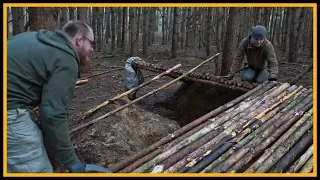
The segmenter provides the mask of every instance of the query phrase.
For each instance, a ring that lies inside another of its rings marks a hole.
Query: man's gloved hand
[[[70,171],[73,173],[90,173],[99,172],[108,173],[112,173],[112,171],[108,168],[97,165],[91,164],[85,164],[81,162],[79,162],[75,164],[71,167]]]
[[[228,80],[232,80],[234,76],[230,75],[226,76],[222,76],[223,78]]]
[[[277,78],[269,78],[269,81],[277,81]]]

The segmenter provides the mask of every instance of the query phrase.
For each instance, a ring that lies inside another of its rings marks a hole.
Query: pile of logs
[[[307,173],[313,171],[313,108],[312,89],[308,89],[301,86],[291,85],[288,83],[270,82],[266,82],[257,86],[241,96],[197,119],[156,142],[134,156],[129,157],[118,163],[110,167],[113,172],[124,173],[258,173],[270,172],[295,173]]]
[[[185,77],[181,79],[182,81],[191,82],[201,82],[199,83],[209,84],[217,86],[241,91],[246,92],[251,90],[259,84],[244,81],[228,80],[212,74],[208,73],[202,73],[192,72]],[[134,61],[132,64],[133,67],[146,70],[153,72],[160,73],[165,71],[170,68],[164,66],[160,64],[152,64],[141,60],[137,61]],[[177,69],[165,75],[173,78],[176,78],[180,76],[185,73],[182,69]]]

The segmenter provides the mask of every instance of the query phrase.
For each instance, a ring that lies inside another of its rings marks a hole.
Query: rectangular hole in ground
[[[156,95],[151,98],[150,97],[143,100],[138,104],[143,107],[143,108],[153,113],[169,118],[178,122],[181,127],[191,122],[215,109],[231,101],[244,94],[246,92],[237,91],[232,89],[216,87],[216,86],[206,84],[196,83],[189,84],[180,82],[179,84],[172,86],[165,90],[160,92]]]

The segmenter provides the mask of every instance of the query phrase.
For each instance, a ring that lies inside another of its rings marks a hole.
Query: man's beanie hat
[[[267,31],[265,27],[260,25],[258,25],[252,28],[251,36],[254,38],[265,38],[267,34]]]

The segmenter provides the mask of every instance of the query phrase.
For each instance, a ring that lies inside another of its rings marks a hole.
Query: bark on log
[[[312,115],[313,110],[311,109],[307,112],[309,113],[305,113],[300,120],[299,120],[282,136],[268,149],[261,155],[259,159],[254,162],[249,168],[247,168],[245,172],[250,173],[255,172],[266,160],[268,158],[272,155],[275,155],[275,153],[274,153],[278,147],[282,145],[288,138],[290,138],[293,133]],[[261,172],[265,172],[267,171],[263,171]]]
[[[312,172],[313,168],[313,156],[311,157],[310,158],[299,171],[299,173],[308,173]]]
[[[312,98],[310,95],[309,97],[305,99],[302,103],[298,104],[301,106],[296,107],[292,110],[286,115],[285,116],[282,121],[286,121],[284,125],[280,126],[278,126],[276,132],[272,133],[273,134],[268,134],[268,136],[264,133],[261,137],[270,137],[265,140],[261,140],[258,142],[263,142],[258,147],[254,148],[252,148],[248,154],[238,162],[231,167],[228,171],[229,172],[237,172],[241,171],[241,169],[247,165],[249,165],[248,163],[258,155],[263,152],[265,148],[269,146],[276,139],[284,133],[287,129],[291,127],[291,126],[297,119],[301,117],[303,112],[310,109],[312,106]],[[289,117],[287,116],[292,116],[294,117],[288,120],[287,120]]]
[[[313,145],[311,145],[303,155],[285,172],[290,173],[297,173],[308,160],[311,156],[312,158],[313,152]]]
[[[310,146],[312,143],[313,138],[312,127],[311,130],[304,135],[284,156],[273,166],[269,172],[276,173],[278,173],[286,171],[293,162],[302,154],[306,147]],[[312,125],[312,118],[310,118],[311,123]]]
[[[284,132],[288,126],[290,127],[292,119],[291,119],[284,125],[280,128],[279,128],[282,124],[285,121],[291,117],[295,113],[294,109],[292,110],[284,108],[281,112],[276,115],[279,115],[272,118],[276,119],[280,118],[282,114],[286,113],[286,114],[282,121],[276,121],[269,127],[263,132],[253,139],[250,143],[245,145],[244,147],[234,154],[228,158],[228,159],[212,170],[214,172],[226,172],[231,166],[235,164],[237,168],[239,166],[242,167],[249,161],[253,159],[251,158],[257,155],[274,140],[277,135],[280,136],[282,132]],[[309,108],[313,105],[310,102],[311,95],[310,94],[309,98],[305,98],[301,103],[298,103],[298,107],[302,110],[302,107],[308,107],[308,106],[304,106],[309,103]],[[241,159],[247,152],[248,154],[248,155],[244,158],[239,161],[241,162],[236,162],[239,160],[239,156]],[[277,133],[272,133],[275,129]],[[249,153],[248,153],[250,150],[253,152]],[[286,111],[291,110],[288,112]]]

